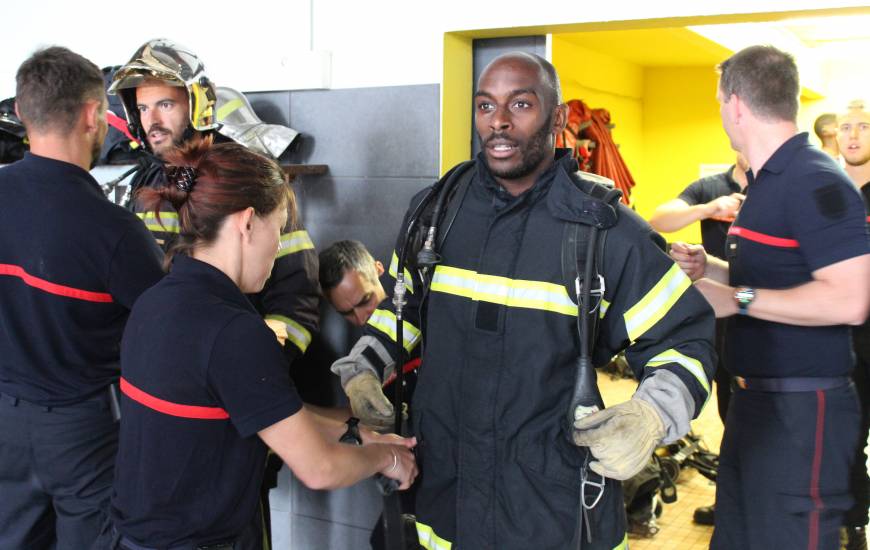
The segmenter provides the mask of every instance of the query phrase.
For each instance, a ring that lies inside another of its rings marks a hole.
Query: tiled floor
[[[713,504],[716,486],[693,469],[689,468],[682,471],[677,483],[677,501],[672,504],[664,504],[662,516],[658,519],[659,532],[652,538],[629,537],[631,550],[707,550],[712,532],[712,527],[701,526],[692,522],[694,508]],[[699,418],[692,423],[694,434],[702,436],[709,450],[717,453],[720,444],[723,428],[718,415],[715,394],[707,404]],[[599,375],[599,384],[606,404],[614,404],[630,398],[636,387],[636,380],[612,380],[606,375]]]

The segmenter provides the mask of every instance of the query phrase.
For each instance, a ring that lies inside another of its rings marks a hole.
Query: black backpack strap
[[[447,209],[443,219],[440,224],[440,230],[437,239],[437,249],[441,249],[446,237],[449,232],[456,217],[473,178],[476,173],[475,165],[475,161],[466,161],[457,171],[457,176],[458,180],[451,191],[451,195],[448,196]]]

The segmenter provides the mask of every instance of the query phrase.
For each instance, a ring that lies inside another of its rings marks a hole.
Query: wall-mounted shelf
[[[325,175],[328,171],[328,165],[320,164],[281,164],[282,169],[291,177],[309,175]]]

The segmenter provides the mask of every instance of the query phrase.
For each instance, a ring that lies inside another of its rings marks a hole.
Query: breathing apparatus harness
[[[584,193],[583,207],[572,221],[565,220],[561,253],[563,278],[572,289],[578,304],[577,327],[580,351],[575,363],[577,373],[566,420],[569,434],[575,420],[604,408],[604,404],[597,386],[591,351],[596,340],[600,306],[605,290],[604,278],[600,273],[607,231],[618,221],[617,207],[621,194],[606,178],[583,172],[570,173],[571,180],[580,192]],[[422,280],[420,315],[422,321],[433,271],[442,258],[437,254],[453,223],[476,171],[474,160],[459,164],[444,175],[419,202],[408,219],[405,235],[397,255],[396,281],[393,294],[396,317],[396,365],[405,363],[405,350],[403,344],[403,311],[406,304],[405,268],[410,254],[416,261],[415,266]],[[587,541],[591,542],[588,512],[597,505],[604,493],[605,479],[590,482],[588,467],[590,453],[587,452],[580,472],[581,480],[578,526],[576,534],[577,548],[581,547],[585,525]],[[402,433],[403,369],[397,368],[393,399],[396,433]],[[597,488],[589,499],[586,494],[587,487]]]

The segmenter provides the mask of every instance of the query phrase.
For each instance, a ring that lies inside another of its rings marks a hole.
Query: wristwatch
[[[347,427],[348,425],[346,432],[340,437],[339,442],[356,445],[362,445],[363,441],[360,433],[358,424],[361,421],[357,418],[352,416],[346,421]]]
[[[744,315],[748,315],[748,309],[750,305],[754,300],[756,296],[756,292],[754,288],[738,287],[734,294],[734,298],[738,307],[738,313]]]

